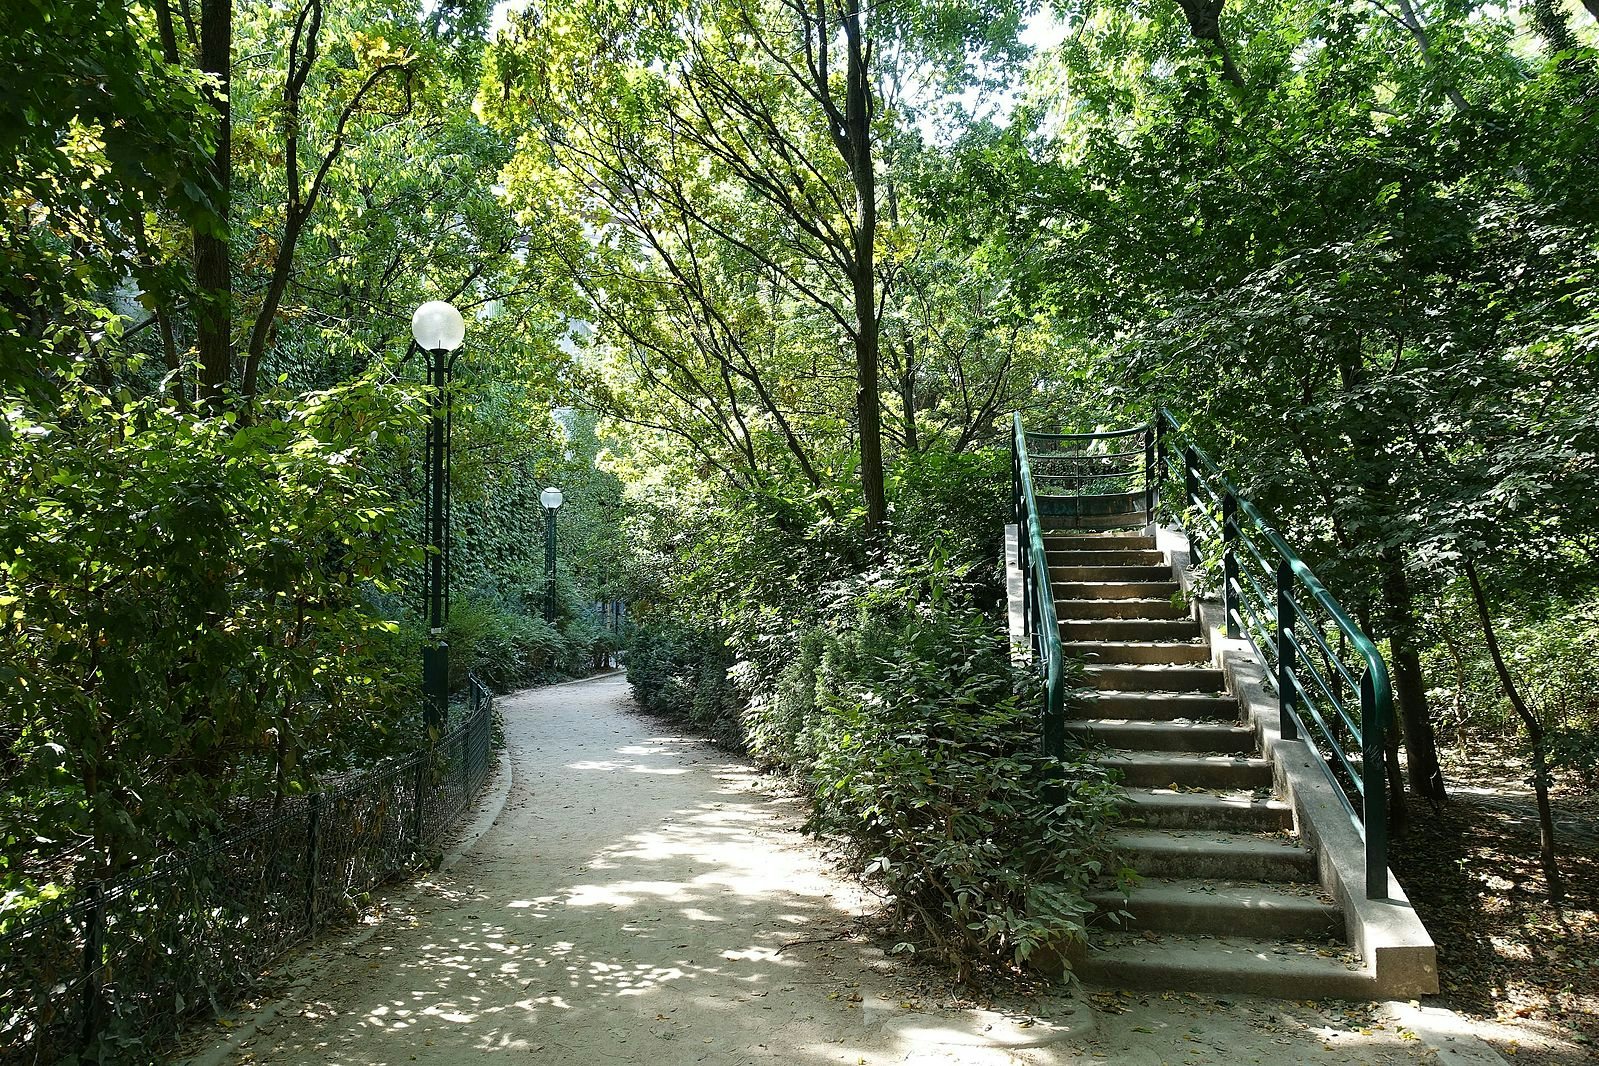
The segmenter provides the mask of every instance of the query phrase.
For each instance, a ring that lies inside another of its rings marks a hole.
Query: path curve
[[[1115,1004],[1051,994],[1008,1009],[977,1009],[917,982],[928,980],[847,935],[867,902],[799,829],[803,812],[745,763],[633,712],[625,681],[613,674],[587,683],[540,689],[501,700],[514,776],[504,812],[453,868],[392,903],[372,934],[317,946],[318,973],[233,1046],[218,1045],[230,1062],[368,1066],[475,1063],[486,1052],[529,1064],[709,1064],[931,1063],[994,1064],[1303,1062],[1356,1055],[1370,1063],[1435,1062],[1424,1042],[1400,1040],[1394,1033],[1326,1035],[1304,1009],[1238,997],[1125,997]]]

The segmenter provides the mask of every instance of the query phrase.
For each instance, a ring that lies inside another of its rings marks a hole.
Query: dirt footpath
[[[978,1007],[850,934],[868,901],[833,870],[817,845],[797,831],[803,813],[742,763],[634,713],[624,681],[614,676],[501,700],[514,772],[502,815],[451,870],[390,901],[369,929],[319,944],[310,954],[311,977],[262,1014],[234,1019],[193,1062],[333,1064],[337,1066],[474,1063],[484,1053],[525,1064],[881,1064],[1174,1064],[1486,1062],[1474,1050],[1363,1007],[1355,1012],[1234,997],[1053,994]]]

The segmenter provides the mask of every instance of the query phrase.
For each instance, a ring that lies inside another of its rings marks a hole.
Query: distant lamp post
[[[412,317],[412,333],[416,346],[428,354],[429,416],[426,443],[424,505],[424,531],[430,551],[424,570],[424,595],[429,621],[429,635],[423,649],[424,726],[432,731],[442,728],[448,709],[448,648],[442,633],[448,613],[448,573],[450,488],[450,414],[449,381],[456,353],[465,339],[465,322],[459,311],[446,301],[430,301],[418,307]]]
[[[545,533],[546,579],[544,614],[545,621],[552,626],[555,622],[556,592],[556,513],[564,502],[564,495],[558,488],[551,486],[541,491],[540,500],[544,507],[546,516]]]

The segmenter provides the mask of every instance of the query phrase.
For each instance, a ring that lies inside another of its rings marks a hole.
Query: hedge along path
[[[514,777],[503,813],[456,865],[390,906],[373,934],[321,945],[321,970],[231,1051],[229,1062],[384,1066],[407,1063],[476,1063],[482,1053],[510,1053],[511,1062],[552,1064],[951,1063],[1300,1063],[1330,1057],[1329,1037],[1275,1003],[1051,994],[980,1009],[956,998],[933,974],[902,964],[853,934],[872,901],[841,875],[816,843],[800,833],[804,810],[744,763],[635,713],[623,678],[613,675],[581,684],[534,690],[501,701]],[[1371,1062],[1436,1062],[1425,1043],[1379,1032],[1336,1039],[1337,1052]]]

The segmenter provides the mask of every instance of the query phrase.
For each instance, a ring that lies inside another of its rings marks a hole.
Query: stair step
[[[1293,837],[1229,832],[1222,830],[1132,830],[1116,834],[1113,845],[1125,858],[1128,866],[1144,877],[1314,882],[1317,871],[1316,857]]]
[[[1069,582],[1051,583],[1056,600],[1121,600],[1156,599],[1169,601],[1180,592],[1179,583],[1171,581],[1129,582],[1101,581],[1097,582]]]
[[[1254,731],[1239,725],[1211,722],[1156,721],[1096,718],[1069,720],[1066,728],[1083,740],[1121,750],[1170,752],[1175,751],[1247,754],[1255,750],[1256,744]]]
[[[1051,583],[1102,582],[1132,582],[1136,581],[1167,582],[1172,578],[1171,568],[1165,565],[1147,566],[1061,565],[1051,562],[1049,569]]]
[[[1069,619],[1126,618],[1133,619],[1180,619],[1190,617],[1186,605],[1179,605],[1168,599],[1056,599],[1057,617],[1062,620]]]
[[[1224,688],[1225,674],[1219,669],[1208,666],[1181,664],[1091,664],[1084,667],[1084,681],[1094,689],[1124,691],[1205,692],[1220,692]]]
[[[1194,692],[1100,691],[1084,695],[1078,704],[1087,717],[1116,718],[1147,720],[1192,719],[1236,721],[1241,717],[1237,700],[1231,695]]]
[[[1056,550],[1045,548],[1050,567],[1090,566],[1095,567],[1118,566],[1162,566],[1168,564],[1163,552],[1154,549]]]
[[[1059,619],[1059,631],[1064,641],[1075,642],[1100,640],[1131,641],[1187,640],[1200,636],[1199,622],[1190,617],[1167,619],[1129,619],[1121,618]]]
[[[1253,937],[1324,941],[1345,936],[1345,918],[1339,906],[1324,899],[1310,886],[1278,885],[1246,882],[1174,879],[1145,880],[1126,891],[1110,888],[1089,892],[1086,897],[1101,913],[1128,912],[1132,917],[1119,919],[1135,932],[1142,929],[1190,934],[1229,935],[1247,931]]]
[[[1105,754],[1099,761],[1104,765],[1120,771],[1122,783],[1128,786],[1159,788],[1174,785],[1184,788],[1213,788],[1245,790],[1272,787],[1271,763],[1261,758],[1231,755],[1213,755],[1175,752],[1157,752],[1113,751]]]
[[[1147,513],[1144,508],[1147,496],[1143,488],[1100,493],[1038,494],[1035,498],[1041,516],[1080,521],[1085,518],[1096,519],[1115,519],[1127,524],[1134,519],[1141,523],[1147,522]],[[1035,457],[1035,461],[1047,461],[1052,457],[1046,455]]]
[[[1138,511],[1126,514],[1085,516],[1080,517],[1041,515],[1039,524],[1042,530],[1049,532],[1079,532],[1089,530],[1135,530],[1147,528],[1149,524],[1147,512]]]
[[[1156,545],[1155,537],[1146,535],[1126,533],[1059,533],[1052,532],[1044,534],[1045,549],[1084,550],[1153,550]]]
[[[1300,1000],[1333,998],[1370,999],[1378,993],[1375,979],[1351,952],[1320,946],[1231,937],[1203,937],[1159,936],[1152,942],[1138,933],[1115,933],[1097,937],[1095,945],[1072,951],[1073,969],[1084,980],[1113,987],[1189,991],[1246,993]]]
[[[1294,822],[1291,806],[1278,800],[1262,798],[1250,792],[1180,792],[1162,788],[1128,788],[1124,802],[1126,813],[1147,828],[1174,829],[1223,829],[1235,831],[1271,831],[1292,829]]]
[[[1140,641],[1086,641],[1063,644],[1063,651],[1069,657],[1083,660],[1089,664],[1113,664],[1162,663],[1203,664],[1210,662],[1211,650],[1206,643],[1193,643]]]

